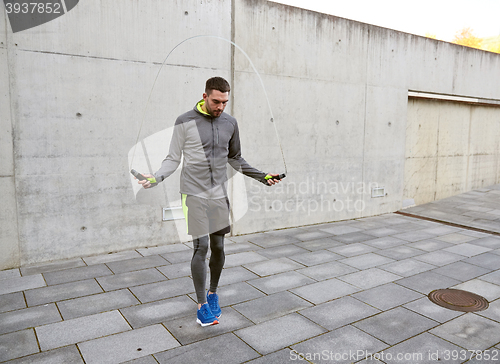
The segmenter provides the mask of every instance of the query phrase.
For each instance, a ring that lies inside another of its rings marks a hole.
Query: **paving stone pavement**
[[[189,266],[193,246],[188,242],[29,266],[0,271],[0,362],[12,364],[25,363],[128,363],[143,364],[166,363],[383,363],[500,363],[500,184],[402,211],[378,216],[226,238],[226,262],[219,288],[222,316],[219,325],[202,328],[195,322],[196,304]],[[432,303],[426,296],[433,290],[452,287],[473,292],[490,300],[489,308],[481,312],[465,313],[446,309]]]
[[[484,188],[475,190],[433,202],[405,209],[404,212],[411,214],[466,226],[493,232],[500,233],[500,184]]]

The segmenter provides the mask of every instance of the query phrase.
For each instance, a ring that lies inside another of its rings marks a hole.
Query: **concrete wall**
[[[0,268],[175,242],[186,237],[179,233],[174,222],[161,222],[161,207],[137,203],[129,175],[129,152],[136,142],[141,120],[145,120],[139,140],[157,135],[172,126],[176,116],[190,109],[201,97],[206,78],[218,74],[231,80],[233,89],[230,112],[239,119],[244,157],[253,165],[265,171],[284,172],[268,104],[259,79],[244,54],[221,39],[198,37],[179,45],[162,69],[152,93],[151,86],[168,52],[183,40],[200,35],[212,35],[232,40],[247,53],[261,75],[282,143],[287,166],[287,179],[278,187],[267,189],[251,180],[233,179],[231,193],[235,209],[246,213],[234,221],[233,234],[238,234],[381,214],[401,209],[404,192],[406,125],[409,90],[500,99],[500,89],[493,79],[500,79],[500,55],[493,54],[261,0],[177,0],[119,1],[85,0],[66,15],[38,27],[12,35],[2,6],[0,12],[0,129],[1,152],[0,183],[6,197],[0,216]],[[161,201],[158,205],[173,204],[176,186],[173,181],[140,200]],[[151,146],[154,155],[148,161],[153,171],[167,150],[168,140]],[[372,199],[370,187],[385,186],[387,196]]]
[[[321,14],[260,0],[236,1],[235,18],[235,41],[247,51],[263,76],[271,102],[275,107],[275,119],[281,135],[288,171],[286,183],[281,187],[266,191],[248,180],[250,196],[250,211],[235,226],[235,232],[241,233],[374,215],[399,210],[404,199],[405,155],[407,124],[408,91],[412,90],[495,99],[500,100],[500,86],[492,80],[500,79],[500,59],[499,55]],[[245,129],[243,145],[257,144],[260,150],[269,149],[269,153],[252,156],[252,161],[265,169],[280,170],[281,163],[274,136],[264,127],[269,117],[259,88],[246,60],[236,53],[235,58],[235,84],[238,95],[246,95],[235,98],[235,115]],[[384,186],[387,193],[386,197],[371,198],[371,186]],[[488,133],[489,128],[500,123],[498,117],[478,125],[478,129]],[[483,168],[477,171],[478,176],[491,175],[491,170]],[[492,179],[476,178],[487,184]],[[253,79],[254,87],[246,86]],[[470,183],[467,188],[478,187]]]
[[[500,107],[476,105],[447,101],[410,98],[408,106],[408,113],[406,139],[404,198],[413,199],[417,205],[441,199],[478,188],[495,184],[500,180],[500,141],[498,137],[500,133]]]
[[[18,217],[17,210],[14,169],[14,147],[11,111],[10,84],[10,78],[8,64],[9,54],[6,44],[6,35],[4,31],[0,33],[0,188],[3,193],[3,199],[2,208],[0,208],[0,268],[15,266],[19,266],[20,262],[19,246],[18,243],[19,239],[17,225],[17,221]],[[0,27],[0,29],[5,29],[5,27]]]
[[[2,165],[0,184],[5,195],[1,214],[0,267],[5,268],[32,263],[78,256],[83,256],[178,241],[178,233],[171,223],[162,223],[160,208],[137,204],[131,187],[127,153],[136,140],[143,113],[147,120],[141,133],[141,139],[172,125],[176,117],[190,108],[201,98],[206,78],[218,74],[231,77],[231,51],[227,43],[195,41],[180,47],[162,70],[149,103],[155,106],[143,111],[155,77],[169,50],[184,39],[201,34],[211,34],[231,39],[231,1],[163,0],[140,2],[133,0],[108,1],[86,0],[64,16],[36,28],[13,34],[7,21],[4,7],[0,5],[0,67]]]

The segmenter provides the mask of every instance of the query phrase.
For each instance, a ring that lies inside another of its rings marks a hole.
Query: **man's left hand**
[[[270,176],[274,178],[271,178],[267,179],[267,183],[272,186],[273,185],[278,183],[282,180],[280,179],[276,179],[273,177],[277,177],[280,175],[278,174],[272,174],[270,173],[266,176]]]

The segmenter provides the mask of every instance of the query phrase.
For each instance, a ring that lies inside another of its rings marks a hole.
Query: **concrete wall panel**
[[[145,1],[125,0],[117,1],[95,0],[80,1],[76,7],[66,14],[54,20],[31,29],[13,34],[13,41],[20,50],[64,54],[76,56],[147,62],[162,62],[168,53],[176,44],[189,37],[206,34],[219,36],[230,39],[231,23],[231,0],[218,1],[204,0],[151,0]],[[184,58],[178,55],[179,64],[189,64],[199,61],[210,67],[220,67],[221,60],[207,56],[213,53],[221,52],[223,43],[216,44],[201,42],[197,46],[198,55],[204,54],[208,57]]]
[[[437,156],[439,113],[437,113],[433,107],[429,107],[426,103],[413,99],[408,99],[408,106],[406,130],[405,158],[428,158]],[[434,101],[428,101],[432,103],[437,103]]]
[[[426,100],[419,100],[410,98],[408,102],[408,116],[406,136],[404,198],[413,198],[417,204],[421,204],[448,197],[474,189],[498,183],[498,170],[499,148],[498,136],[500,131],[500,108],[493,106],[482,106],[448,101]]]
[[[161,223],[161,207],[137,206],[130,184],[128,152],[136,140],[141,120],[145,118],[140,140],[164,128],[172,127],[178,115],[192,108],[201,97],[205,79],[215,74],[229,75],[228,71],[168,66],[164,68],[153,93],[150,108],[144,111],[148,95],[159,66],[99,59],[93,60],[50,54],[41,55],[32,73],[21,72],[33,61],[28,53],[18,51],[16,57],[16,90],[30,89],[15,106],[19,120],[16,126],[16,169],[23,264],[49,260],[56,256],[64,258],[130,249],[138,245],[145,246],[178,241],[179,237],[173,223]],[[168,140],[164,144],[150,146],[158,151],[151,160],[151,171],[156,171],[168,150]],[[178,183],[169,180],[164,187],[175,186],[178,195]],[[181,90],[172,89],[169,84],[182,84]],[[190,86],[183,82],[187,74],[191,79]],[[147,236],[151,238],[137,241],[135,236]],[[140,169],[139,164],[132,166],[149,173],[149,169]],[[168,208],[169,202],[164,200],[163,206]],[[49,63],[58,67],[48,67]]]
[[[2,206],[0,210],[0,269],[12,268],[20,266],[18,226],[16,193],[14,171],[14,148],[11,112],[10,81],[8,63],[9,65],[9,55],[5,43],[6,36],[3,10],[4,6],[0,5],[0,46],[0,189],[3,195],[2,202]]]
[[[373,27],[367,30],[369,37],[368,43],[367,84],[379,87],[394,87],[401,88],[402,86],[406,89],[407,80],[413,63],[408,62],[408,34],[395,31],[389,29]]]
[[[500,158],[500,140],[498,137],[500,134],[500,107],[472,107],[471,114],[470,143],[470,164],[469,177],[470,189],[477,188],[476,186],[486,186],[497,183],[499,179],[498,170],[498,162]]]
[[[406,59],[408,63],[407,88],[413,90],[429,91],[448,94],[451,93],[450,87],[453,83],[454,77],[454,69],[450,63],[451,55],[456,51],[450,43],[412,35],[407,35],[407,44],[408,50]]]
[[[400,159],[365,159],[363,174],[363,185],[365,189],[363,196],[363,210],[358,217],[371,216],[384,213],[393,212],[401,208],[404,182],[404,166]],[[384,187],[386,195],[382,197],[371,197],[373,187]]]
[[[268,94],[276,125],[282,144],[288,170],[288,175],[283,185],[290,187],[284,191],[278,188],[255,187],[252,181],[246,180],[248,191],[255,191],[252,207],[243,220],[234,226],[237,233],[247,232],[257,224],[266,224],[270,226],[287,227],[293,211],[298,212],[297,220],[306,223],[316,223],[326,218],[333,219],[345,219],[350,216],[341,204],[350,193],[342,193],[342,189],[350,191],[353,184],[361,181],[362,173],[363,143],[364,108],[365,87],[361,85],[338,83],[289,77],[273,76],[263,74],[263,79]],[[270,115],[266,100],[255,74],[244,72],[235,72],[235,95],[244,95],[244,97],[235,97],[235,115],[238,119],[242,141],[243,155],[252,165],[267,172],[283,172],[283,164],[274,127],[269,121]],[[283,205],[281,212],[270,210],[263,214],[264,207],[257,208],[256,202],[265,205],[264,197],[259,197],[258,193],[264,193],[268,200],[276,201],[274,210],[279,210],[278,206]],[[337,199],[335,209],[333,203],[333,199]],[[323,191],[318,191],[318,186],[323,187]],[[325,192],[325,184],[329,185]],[[285,205],[289,212],[285,213]],[[324,202],[321,208],[322,197]]]
[[[430,157],[426,158],[407,158],[404,165],[404,185],[403,200],[408,199],[413,199],[417,205],[429,202],[435,199],[437,180],[437,157]]]
[[[2,48],[6,47],[7,41],[7,32],[8,22],[7,15],[5,9],[5,7],[1,7],[0,12],[0,48]]]
[[[476,49],[467,48],[466,51],[461,47],[457,45],[451,45],[455,52],[455,56],[449,61],[454,63],[453,70],[454,77],[451,94],[488,98],[500,99],[500,90],[496,82],[490,81],[500,79],[500,58],[497,54]],[[488,77],[484,78],[484,69],[488,69]]]
[[[436,172],[435,194],[428,202],[445,198],[469,191],[467,184],[467,170],[469,157],[465,154],[461,155],[449,155],[451,156],[444,155],[435,160],[437,165]]]
[[[6,49],[0,47],[0,127],[0,176],[12,176],[14,172],[13,155],[14,148],[13,145],[13,137],[10,102],[10,88],[9,86],[10,82],[7,65],[8,63],[8,54]]]
[[[493,107],[472,107],[470,116],[471,120],[470,139],[470,153],[474,155],[486,155],[484,154],[498,155],[500,148],[500,138],[498,137],[500,134],[500,107],[497,108]]]
[[[267,1],[237,0],[235,10],[235,42],[243,47],[257,67],[260,72],[285,76],[353,83],[364,82],[366,78],[366,58],[368,36],[366,30],[367,25],[359,23],[357,27],[351,27],[351,21],[329,15],[317,13]],[[236,70],[251,71],[248,61],[241,57],[236,59]]]
[[[469,140],[471,117],[471,108],[469,105],[450,102],[439,102],[433,105],[438,116],[438,140],[436,145],[438,157],[459,156],[466,156],[469,152]]]
[[[498,159],[498,155],[485,155],[478,154],[469,156],[469,167],[468,184],[469,190],[474,189],[480,188],[493,185],[498,183],[497,174]]]
[[[12,112],[14,116],[14,135],[1,148],[16,146],[15,163],[16,194],[12,194],[11,211],[18,202],[19,237],[10,234],[8,238],[16,244],[5,245],[6,236],[2,236],[2,249],[15,247],[19,252],[15,265],[90,255],[180,241],[179,232],[174,222],[161,222],[161,207],[169,207],[166,191],[175,188],[178,196],[178,181],[166,184],[156,193],[163,203],[138,205],[130,182],[128,152],[135,143],[143,120],[139,141],[172,126],[177,116],[191,109],[202,96],[206,79],[215,75],[231,78],[231,45],[226,41],[214,38],[200,37],[185,42],[173,52],[159,75],[147,110],[146,103],[161,63],[173,46],[193,35],[209,34],[231,39],[230,2],[169,2],[153,1],[140,8],[136,1],[113,3],[93,1],[82,3],[66,15],[41,26],[9,36],[11,87],[4,89],[12,94]],[[168,141],[156,142],[150,148],[158,151],[151,160],[151,171],[155,171],[168,151]],[[2,223],[14,226],[8,218],[2,217]],[[136,168],[149,172],[143,165],[137,164]],[[2,114],[10,109],[1,107]]]
[[[0,186],[3,196],[2,208],[0,210],[0,269],[5,269],[19,267],[21,260],[21,255],[19,249],[19,243],[17,219],[16,198],[16,189],[13,177],[0,177]]]
[[[404,156],[405,150],[405,139],[401,137],[405,133],[406,119],[400,116],[405,114],[407,108],[404,101],[407,100],[407,90],[398,89],[387,87],[376,87],[368,86],[366,100],[366,116],[364,135],[364,160],[385,158],[386,159],[400,159]]]
[[[428,92],[495,99],[500,99],[500,91],[496,85],[483,76],[485,68],[492,79],[498,79],[500,75],[500,58],[497,54],[465,47],[450,43],[430,39],[413,35],[407,35],[408,45],[407,59],[408,65],[407,89]]]
[[[401,199],[403,187],[403,169],[401,163],[405,153],[405,139],[400,136],[405,134],[406,121],[400,116],[406,112],[406,106],[403,100],[407,100],[407,90],[389,87],[367,86],[365,123],[364,128],[363,173],[362,182],[367,190],[363,197],[365,209],[360,216],[369,216],[374,214],[392,211],[403,203]],[[387,195],[383,197],[371,198],[371,187],[385,187]]]
[[[41,55],[30,73],[23,72],[32,62],[32,57],[25,52],[17,52],[14,71],[16,75],[14,92],[19,99],[23,90],[31,90],[22,94],[22,102],[15,103],[15,111],[19,118],[16,128],[18,155],[17,173],[23,175],[58,174],[66,176],[76,174],[116,172],[116,164],[122,164],[123,168],[128,168],[124,157],[136,140],[142,122],[141,138],[173,125],[177,116],[193,107],[202,97],[205,79],[214,74],[228,75],[228,70],[211,70],[170,66],[164,67],[155,87],[147,110],[145,110],[147,99],[160,66],[107,60],[92,60],[49,54]],[[191,84],[186,85],[183,78],[188,74],[192,79]],[[163,154],[168,152],[168,144]]]

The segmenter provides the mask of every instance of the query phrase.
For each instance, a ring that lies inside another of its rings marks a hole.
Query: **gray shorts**
[[[229,201],[227,198],[215,199],[206,199],[195,196],[182,194],[182,205],[187,224],[188,234],[197,237],[199,237],[210,234],[223,235],[230,232],[229,215]]]

